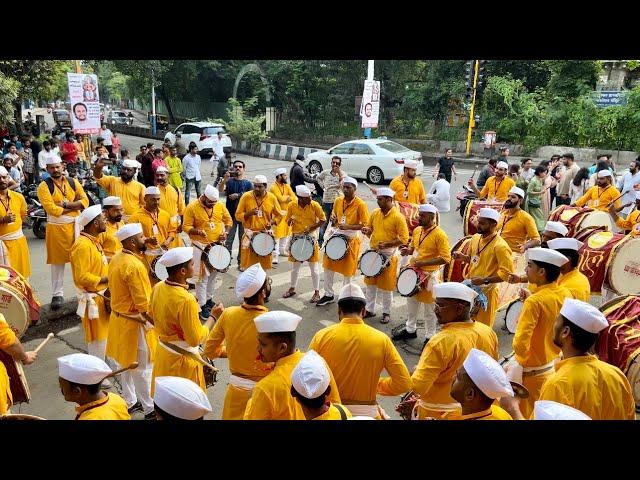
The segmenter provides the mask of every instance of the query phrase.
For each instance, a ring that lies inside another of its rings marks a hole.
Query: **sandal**
[[[381,317],[380,323],[384,324],[388,324],[390,321],[390,315],[388,314],[383,314],[382,319]]]
[[[320,300],[320,296],[319,293],[314,293],[314,294],[310,300],[310,303],[316,303]]]
[[[282,298],[289,298],[297,294],[296,293],[294,290],[293,292],[289,290],[283,294]]]

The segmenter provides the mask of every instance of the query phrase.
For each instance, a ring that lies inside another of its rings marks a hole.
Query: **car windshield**
[[[386,150],[393,153],[396,153],[408,151],[409,149],[404,146],[394,142],[388,141],[385,142],[377,144],[377,146]]]
[[[226,134],[226,131],[224,127],[220,126],[216,126],[214,127],[204,127],[203,130],[202,134],[205,135],[217,135],[218,132],[221,132],[222,134]]]
[[[64,111],[56,111],[56,116],[61,120],[66,120],[70,119],[68,112]]]
[[[121,117],[126,117],[126,114],[123,112],[112,112],[113,117],[114,116]]]

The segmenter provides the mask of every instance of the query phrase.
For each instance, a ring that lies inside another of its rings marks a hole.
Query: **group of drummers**
[[[77,419],[127,419],[139,409],[146,419],[200,419],[213,410],[205,394],[218,373],[210,360],[228,357],[230,374],[221,419],[387,419],[387,413],[377,404],[376,395],[405,395],[396,410],[406,419],[489,419],[560,418],[635,419],[635,403],[630,383],[620,369],[591,355],[599,334],[610,327],[606,317],[588,302],[591,294],[589,279],[579,271],[581,241],[568,235],[567,222],[549,221],[540,236],[530,215],[520,208],[525,193],[519,188],[488,181],[481,193],[490,203],[501,202],[500,209],[480,207],[473,221],[476,232],[464,245],[451,246],[435,206],[429,203],[415,164],[407,160],[403,172],[386,187],[374,189],[378,207],[371,212],[357,193],[357,180],[341,175],[342,195],[335,200],[329,219],[306,185],[287,186],[285,169],[275,170],[277,196],[264,175],[254,176],[253,189],[241,195],[234,217],[244,228],[239,248],[240,270],[234,289],[240,305],[227,307],[214,301],[216,278],[230,268],[231,252],[223,245],[234,221],[215,187],[207,185],[202,195],[186,206],[179,192],[167,183],[167,170],[160,166],[155,173],[156,185],[146,188],[134,179],[138,162],[125,160],[119,177],[103,176],[99,160],[94,168],[97,181],[109,194],[102,205],[90,205],[81,185],[65,177],[59,157],[50,157],[46,165],[53,186],[43,181],[37,192],[48,215],[46,244],[52,279],[53,307],[62,304],[64,265],[71,263],[88,354],[72,354],[58,359],[60,384],[65,400],[77,404]],[[282,297],[295,296],[301,265],[308,263],[314,291],[310,301],[320,307],[335,302],[334,273],[343,274],[343,285],[337,300],[339,323],[316,332],[305,355],[296,346],[296,330],[303,318],[293,312],[268,310],[274,252],[282,244],[292,264],[290,287]],[[504,299],[499,287],[513,284],[523,304],[515,329],[512,355],[504,367],[499,362],[498,338],[492,327]],[[392,330],[392,338],[364,322],[375,316],[378,293],[382,304],[380,323],[389,324],[395,291],[407,299],[408,319]],[[425,344],[414,372],[410,373],[392,341],[416,339],[420,319],[425,325]],[[4,318],[0,323],[0,347],[17,362],[33,363],[38,352],[26,352]],[[0,371],[0,414],[7,414],[12,398],[7,375]],[[0,237],[9,265],[19,265],[16,239]],[[19,220],[2,201],[0,229]],[[114,375],[119,375],[122,396],[105,391]],[[602,196],[590,191],[585,195],[596,210],[609,207],[595,202]],[[324,296],[320,296],[319,259],[323,249]],[[397,205],[414,204],[416,215],[409,219]],[[0,170],[0,199],[6,198],[6,176]],[[316,232],[328,221],[323,244],[319,245]],[[354,282],[357,270],[364,276],[365,292]],[[638,216],[635,210],[616,224],[624,226]],[[191,246],[184,246],[180,233],[188,234]]]

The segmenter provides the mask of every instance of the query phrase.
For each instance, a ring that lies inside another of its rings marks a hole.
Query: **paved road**
[[[58,384],[56,357],[73,352],[86,351],[82,329],[79,324],[60,332],[41,353],[37,362],[25,368],[32,395],[31,403],[14,407],[14,411],[39,415],[49,419],[70,419],[74,417],[74,406],[65,402],[60,393]],[[335,303],[321,308],[309,303],[313,291],[307,267],[303,267],[297,295],[286,300],[280,297],[287,290],[290,278],[290,266],[285,257],[281,257],[281,263],[269,273],[273,279],[273,289],[269,309],[274,310],[281,309],[295,311],[304,317],[298,329],[298,346],[305,350],[312,337],[319,329],[337,322],[337,307]],[[34,272],[31,281],[42,300],[48,302],[50,297],[49,269],[44,263],[44,240],[39,240],[28,234]],[[237,156],[247,163],[248,178],[264,173],[271,181],[275,168],[291,164],[280,161],[242,155]],[[207,392],[215,411],[208,417],[219,418],[228,376],[227,359],[216,360],[216,365],[221,371],[218,384]],[[387,333],[396,325],[406,320],[407,312],[405,299],[396,294],[394,298],[391,324],[380,325],[381,307],[377,307],[378,317],[366,320],[369,324]],[[234,292],[235,281],[239,272],[234,267],[218,281],[216,299],[227,305],[238,304]],[[441,225],[448,235],[452,246],[462,235],[462,221],[460,215],[454,210],[456,206],[455,198],[452,202],[452,211],[441,215]],[[416,340],[407,343],[398,343],[399,350],[410,371],[416,366],[422,341]],[[494,328],[499,336],[502,356],[511,352],[511,335],[502,330],[504,313],[499,313]],[[140,145],[148,140],[121,135],[122,145],[135,153]],[[392,417],[398,418],[393,409],[398,402],[397,397],[380,397],[380,403]],[[468,180],[473,169],[460,168],[457,182],[452,185],[452,192],[460,190],[460,182]],[[375,200],[364,185],[359,184],[358,194],[366,201],[370,209],[375,208]],[[75,295],[69,268],[65,278],[65,296],[69,298]],[[202,166],[203,182],[210,180],[211,162],[205,161]],[[422,178],[427,189],[433,180],[430,175],[432,168],[427,168]],[[34,339],[27,342],[27,348],[34,348],[41,339]],[[419,339],[424,337],[424,329],[419,327]],[[237,254],[237,239],[233,253],[234,259]],[[357,283],[364,285],[360,276]]]

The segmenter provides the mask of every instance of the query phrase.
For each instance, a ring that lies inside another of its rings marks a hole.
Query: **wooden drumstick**
[[[44,346],[49,340],[55,336],[54,333],[50,332],[44,340],[35,348],[34,353],[36,353],[37,354]]]
[[[475,165],[474,170],[470,178],[472,180],[474,177],[477,171],[478,165]]]
[[[608,206],[612,204],[613,204],[627,193],[629,192],[624,191],[626,192],[621,193],[618,197],[613,200],[612,200],[606,205]]]
[[[110,377],[113,377],[125,371],[135,369],[139,366],[138,362],[132,362],[128,367],[122,368],[111,373],[104,377],[102,381]]]

